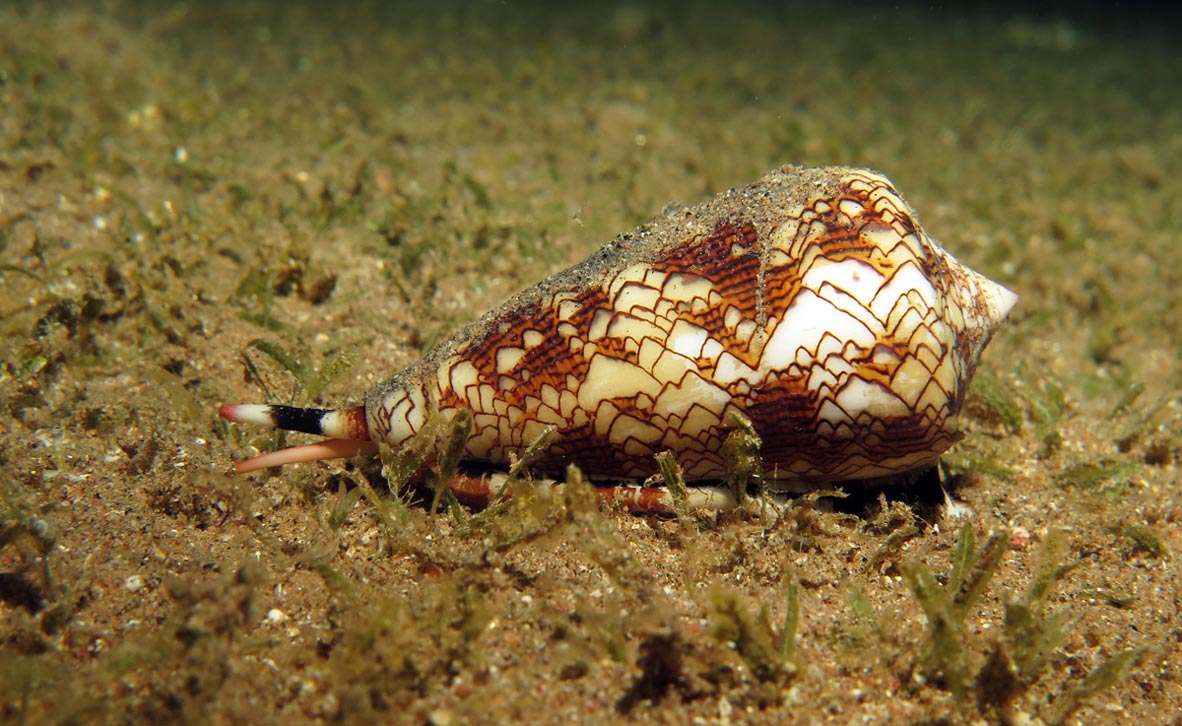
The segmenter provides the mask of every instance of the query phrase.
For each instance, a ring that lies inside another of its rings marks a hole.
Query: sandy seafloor
[[[0,715],[6,723],[435,723],[575,722],[752,723],[1177,723],[1182,705],[1179,451],[1182,446],[1182,59],[1168,21],[1101,14],[935,13],[907,6],[599,5],[434,2],[387,8],[381,3],[128,3],[4,2],[0,7]],[[344,406],[484,310],[678,201],[694,202],[784,163],[869,165],[887,172],[950,252],[1021,294],[1019,306],[986,352],[962,421],[967,437],[944,458],[953,511],[931,485],[855,493],[834,510],[802,499],[781,519],[729,513],[660,518],[596,510],[572,495],[520,496],[505,512],[429,515],[424,505],[357,498],[360,462],[303,465],[246,477],[227,476],[232,461],[280,445],[272,434],[218,421],[217,404],[274,398]],[[967,524],[980,551],[992,532],[1009,545],[980,596],[967,595],[962,534]],[[251,342],[260,339],[296,358],[289,371]],[[784,641],[786,615],[797,612],[794,637]]]

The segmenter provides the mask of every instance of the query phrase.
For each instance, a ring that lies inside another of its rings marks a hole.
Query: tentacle
[[[622,485],[618,486],[600,486],[595,489],[601,501],[617,503],[627,511],[638,514],[673,514],[679,511],[671,492],[664,486],[644,487]],[[688,488],[684,511],[708,510],[713,511],[724,511],[738,508],[739,504],[734,495],[728,488],[717,486],[696,486]]]
[[[600,502],[617,505],[633,514],[649,514],[672,515],[678,513],[679,509],[667,487],[642,487],[634,485],[618,485],[614,486],[597,486],[595,490]],[[462,504],[481,510],[501,494],[508,481],[508,476],[502,473],[470,475],[461,472],[447,485]],[[688,489],[684,511],[724,511],[738,508],[740,504],[728,488],[719,486],[696,486]],[[538,487],[561,487],[563,482],[549,479],[538,479],[533,482]]]

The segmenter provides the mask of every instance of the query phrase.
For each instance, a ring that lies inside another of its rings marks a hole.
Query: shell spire
[[[979,356],[1018,298],[1012,292],[961,265],[922,230],[913,211],[885,176],[867,169],[782,167],[757,182],[694,206],[678,208],[610,242],[588,259],[521,292],[365,395],[365,435],[397,447],[423,428],[430,417],[468,409],[475,422],[464,452],[469,459],[505,464],[553,425],[558,434],[535,464],[536,471],[559,472],[570,462],[599,478],[644,477],[656,472],[655,453],[672,450],[689,481],[724,478],[723,444],[732,412],[749,418],[761,438],[765,480],[785,487],[888,477],[926,467],[958,438],[957,418]],[[358,452],[366,442],[349,441],[340,450]],[[230,408],[227,418],[247,421],[242,409]],[[252,418],[283,427],[272,414]]]

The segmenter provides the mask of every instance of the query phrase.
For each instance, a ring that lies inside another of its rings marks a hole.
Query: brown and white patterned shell
[[[912,210],[885,176],[867,169],[782,167],[753,184],[695,206],[678,208],[608,243],[587,260],[522,292],[366,395],[367,435],[397,447],[419,430],[433,413],[469,409],[475,421],[465,456],[503,464],[554,425],[557,435],[533,468],[558,473],[570,462],[598,477],[644,477],[655,472],[654,453],[672,450],[689,480],[722,479],[728,411],[744,413],[762,438],[766,481],[809,483],[880,478],[928,466],[958,438],[957,417],[979,356],[1017,296],[958,263],[921,229]]]

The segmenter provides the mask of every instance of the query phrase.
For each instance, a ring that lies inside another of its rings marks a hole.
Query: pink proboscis
[[[378,444],[371,441],[359,441],[344,439],[329,439],[321,442],[296,446],[262,454],[236,463],[234,467],[236,473],[241,474],[260,469],[296,463],[303,463],[336,458],[346,458],[364,454],[368,455],[378,453]]]

